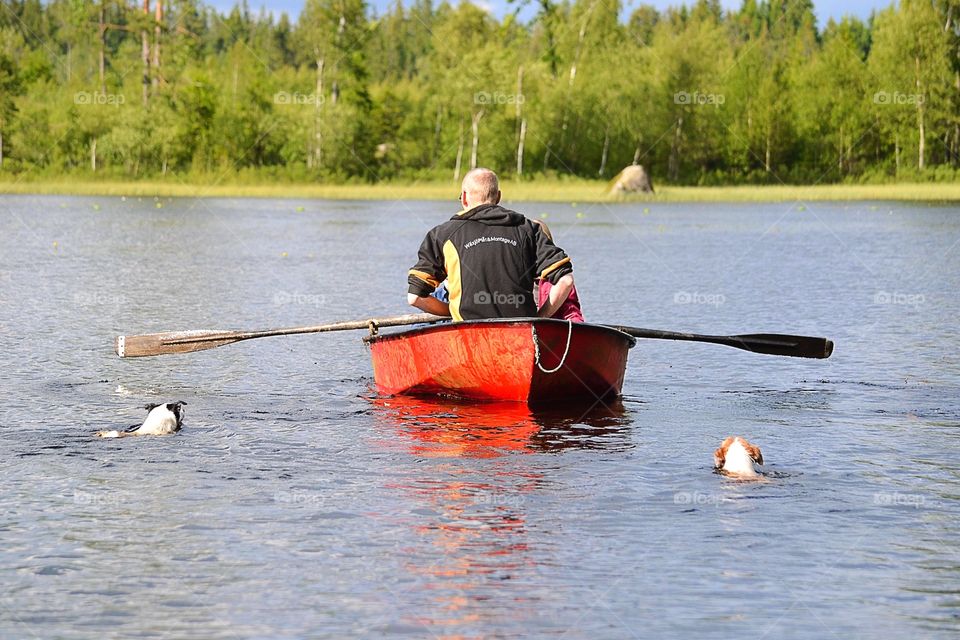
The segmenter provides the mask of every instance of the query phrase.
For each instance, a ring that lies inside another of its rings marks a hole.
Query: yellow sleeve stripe
[[[449,309],[454,322],[458,322],[463,319],[460,310],[462,295],[462,283],[460,257],[453,243],[448,239],[443,246],[443,251],[445,263],[445,267],[448,276],[447,282],[449,297]]]
[[[567,257],[553,264],[541,272],[539,277],[542,279],[560,267],[571,262],[571,258]]]
[[[435,288],[440,285],[440,281],[436,278],[428,273],[416,270],[410,270],[409,274],[423,281],[429,285]]]

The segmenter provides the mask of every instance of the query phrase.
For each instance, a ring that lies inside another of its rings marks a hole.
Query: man
[[[454,321],[488,318],[533,317],[551,317],[564,302],[574,285],[571,259],[535,224],[520,214],[499,206],[501,195],[497,175],[489,169],[476,168],[464,177],[460,198],[464,210],[429,231],[420,247],[418,263],[408,273],[408,302],[419,309],[439,316],[452,316]],[[534,278],[546,279],[554,285],[546,302],[538,310],[533,295]],[[430,295],[446,279],[450,302],[444,302]]]

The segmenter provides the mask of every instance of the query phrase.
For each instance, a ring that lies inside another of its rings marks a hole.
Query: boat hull
[[[441,395],[473,400],[522,402],[532,405],[562,401],[593,401],[620,394],[629,350],[636,340],[625,333],[603,326],[548,319],[501,319],[472,321],[420,327],[395,333],[373,336],[367,339],[370,348],[376,386],[382,394]]]

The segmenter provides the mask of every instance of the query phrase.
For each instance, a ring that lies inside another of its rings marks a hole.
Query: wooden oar
[[[725,336],[714,336],[655,330],[622,326],[606,325],[635,337],[646,338],[702,342],[725,345],[757,353],[774,355],[823,359],[831,356],[833,349],[833,342],[827,338],[777,334],[756,334]]]
[[[211,330],[170,332],[118,337],[115,344],[116,353],[121,357],[139,357],[192,352],[214,348],[244,340],[273,336],[305,334],[334,331],[366,329],[370,327],[386,327],[438,322],[450,319],[429,314],[409,314],[405,315],[333,323],[321,325],[251,331],[223,331]]]
[[[210,349],[245,340],[271,336],[294,335],[334,331],[367,329],[371,327],[385,327],[442,322],[450,319],[430,314],[409,314],[405,315],[332,323],[321,325],[250,331],[224,331],[210,330],[169,332],[117,337],[115,346],[116,352],[120,357],[141,357],[191,352]],[[775,334],[757,334],[726,336],[714,336],[655,330],[615,325],[606,325],[635,337],[644,338],[703,342],[725,345],[757,353],[786,356],[813,358],[828,358],[833,350],[833,342],[825,338]]]

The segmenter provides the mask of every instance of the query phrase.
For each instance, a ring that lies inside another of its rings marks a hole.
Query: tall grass
[[[624,197],[609,194],[609,182],[583,179],[541,179],[532,181],[504,182],[502,189],[505,201],[582,202],[619,202],[623,201],[680,202],[765,202],[841,200],[960,201],[960,183],[919,183],[874,185],[756,186],[706,187],[658,186],[656,194]],[[409,183],[345,184],[211,184],[170,181],[6,180],[0,178],[0,194],[196,197],[226,197],[403,200],[448,200],[455,205],[459,189],[457,183],[436,181]]]

